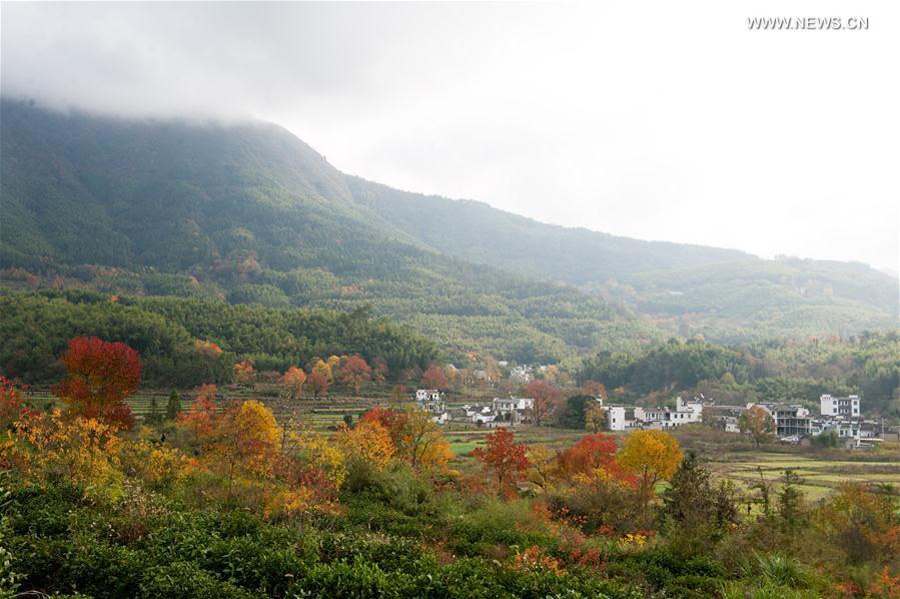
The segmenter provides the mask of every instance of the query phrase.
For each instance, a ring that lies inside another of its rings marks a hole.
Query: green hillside
[[[277,127],[255,124],[226,126],[117,120],[47,113],[23,104],[4,102],[2,113],[2,260],[7,286],[81,286],[117,293],[194,296],[279,307],[319,307],[347,311],[370,305],[376,313],[408,323],[452,354],[475,350],[518,361],[557,361],[587,350],[640,345],[659,337],[655,330],[619,308],[569,287],[537,281],[446,256],[414,242],[366,209],[356,205],[342,175],[300,141]]]
[[[865,330],[894,329],[898,327],[898,279],[861,264],[793,259],[765,260],[737,251],[674,243],[641,241],[585,230],[548,225],[498,210],[480,202],[451,200],[396,190],[351,176],[348,181],[356,202],[369,207],[419,242],[447,254],[531,277],[573,285],[650,318],[667,333],[687,336],[699,333],[717,341],[729,343],[773,337],[845,336]]]
[[[59,380],[64,372],[56,357],[63,353],[69,340],[78,336],[97,336],[110,341],[124,342],[140,352],[144,366],[144,380],[152,384],[190,387],[209,382],[230,382],[233,365],[237,360],[250,358],[258,371],[284,371],[292,365],[306,366],[314,357],[360,354],[369,362],[380,360],[387,366],[389,379],[397,377],[409,369],[424,369],[439,356],[434,344],[403,328],[370,316],[364,311],[342,313],[320,310],[301,310],[238,305],[225,306],[220,302],[171,297],[142,298],[122,297],[113,302],[108,296],[93,292],[9,293],[0,298],[0,373],[32,383],[51,383]],[[208,352],[201,343],[214,343],[221,352]]]
[[[26,103],[3,101],[0,113],[0,202],[0,266],[7,289],[76,287],[129,295],[171,295],[279,308],[328,308],[347,312],[363,307],[409,325],[453,356],[472,350],[522,362],[551,362],[603,350],[634,350],[672,334],[704,334],[708,339],[729,342],[772,336],[808,337],[897,327],[897,280],[859,265],[802,261],[763,261],[737,251],[666,243],[653,243],[542,224],[476,203],[409,194],[342,174],[311,148],[278,126],[255,123],[233,124],[119,119],[47,112]]]

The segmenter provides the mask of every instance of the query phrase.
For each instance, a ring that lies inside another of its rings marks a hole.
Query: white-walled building
[[[497,415],[497,420],[514,424],[521,422],[528,419],[528,411],[532,409],[534,405],[534,398],[512,398],[494,398],[492,403],[493,411]]]
[[[416,392],[416,401],[421,403],[428,401],[440,401],[441,399],[440,392],[436,389],[418,389]]]
[[[416,392],[416,402],[420,408],[432,414],[438,422],[443,423],[447,421],[448,417],[443,399],[439,391],[435,389],[418,389]]]
[[[687,424],[702,422],[702,405],[698,402],[686,402],[679,396],[676,400],[676,406],[674,410],[667,407],[636,407],[632,410],[616,406],[607,407],[607,430],[627,430],[633,428],[666,429],[673,428]]]
[[[845,398],[836,397],[826,394],[820,395],[820,411],[823,416],[834,416],[850,418],[860,417],[860,398],[856,395],[851,395]]]
[[[628,410],[624,407],[618,406],[606,407],[607,425],[608,430],[613,431],[624,431],[629,425],[633,425],[633,418],[629,420],[627,418],[627,414]]]

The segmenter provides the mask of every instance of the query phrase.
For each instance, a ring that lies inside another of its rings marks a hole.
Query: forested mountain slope
[[[120,119],[48,112],[27,103],[3,101],[0,110],[0,203],[0,264],[7,287],[86,287],[115,293],[186,296],[278,307],[321,307],[348,311],[369,304],[376,313],[408,323],[452,355],[472,350],[518,361],[556,361],[588,351],[634,349],[671,334],[706,334],[708,339],[735,340],[765,336],[815,336],[896,327],[897,280],[863,266],[833,263],[763,261],[737,251],[636,240],[542,224],[473,202],[455,201],[401,192],[340,173],[312,148],[278,126],[256,123],[232,124]]]
[[[640,241],[586,230],[548,225],[495,209],[481,202],[455,200],[400,191],[351,176],[347,181],[357,203],[370,207],[416,240],[444,253],[532,277],[574,285],[649,317],[669,334],[699,334],[726,343],[777,336],[847,335],[864,330],[889,329],[898,327],[898,279],[862,264],[795,259],[764,260],[739,251],[673,243]]]
[[[659,337],[658,333],[622,309],[570,287],[540,282],[446,256],[415,241],[355,202],[343,176],[306,145],[276,126],[253,124],[227,126],[178,122],[131,121],[49,113],[21,103],[2,103],[2,264],[8,284],[83,286],[120,293],[194,296],[279,307],[319,307],[349,310],[370,304],[376,312],[408,323],[452,354],[475,350],[522,361],[556,361],[589,349],[637,345]]]

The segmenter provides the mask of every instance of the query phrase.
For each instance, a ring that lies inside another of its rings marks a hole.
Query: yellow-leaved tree
[[[377,470],[382,470],[392,462],[396,449],[391,439],[390,433],[381,423],[371,420],[361,420],[353,427],[343,426],[336,435],[336,442],[343,452],[346,462],[365,465]]]
[[[659,430],[643,430],[631,433],[627,438],[623,448],[619,452],[616,457],[618,463],[627,472],[637,477],[644,511],[646,513],[649,502],[655,491],[655,486],[659,481],[670,479],[677,469],[682,460],[683,456],[676,439],[667,433]]]
[[[215,419],[214,429],[207,445],[205,459],[210,466],[222,471],[227,478],[230,492],[232,483],[235,477],[243,473],[258,476],[271,476],[278,454],[280,435],[280,430],[272,413],[265,405],[255,400],[249,400],[228,409]]]

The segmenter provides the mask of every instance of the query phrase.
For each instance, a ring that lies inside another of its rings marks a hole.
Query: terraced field
[[[746,490],[754,483],[763,480],[777,483],[782,479],[787,468],[793,470],[802,480],[798,488],[805,493],[808,499],[813,501],[827,497],[841,482],[863,482],[896,485],[900,490],[900,456],[890,457],[883,454],[874,454],[870,457],[858,450],[851,453],[848,449],[846,455],[854,459],[825,459],[813,456],[758,452],[726,455],[710,464],[713,470],[722,476],[732,479]]]

